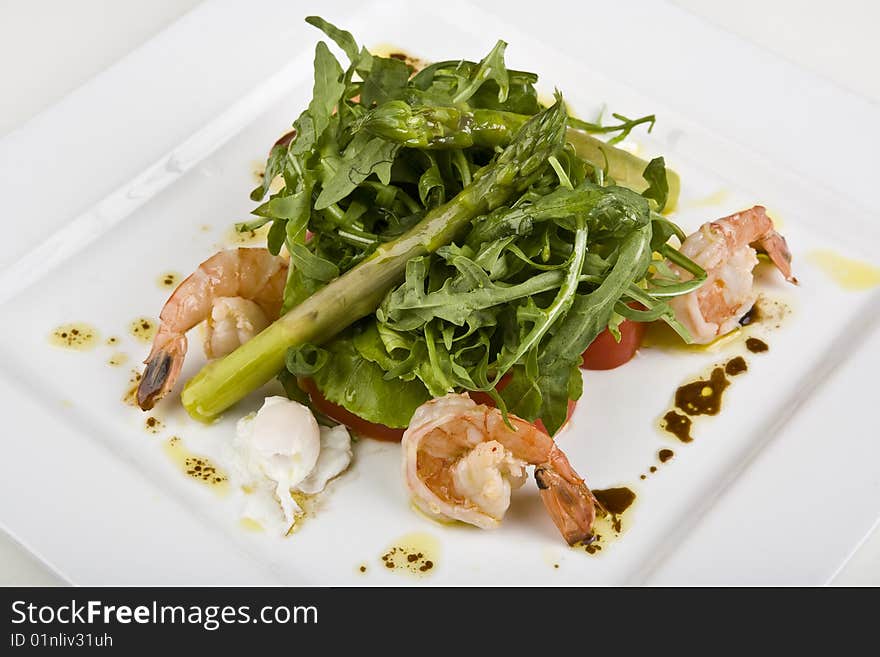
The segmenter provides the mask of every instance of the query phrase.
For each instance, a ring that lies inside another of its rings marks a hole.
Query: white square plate
[[[207,3],[53,108],[0,142],[0,180],[7,238],[0,260],[0,399],[5,449],[0,464],[0,523],[71,582],[86,584],[286,583],[291,584],[517,583],[522,584],[726,583],[825,583],[875,523],[880,505],[880,444],[869,428],[871,385],[878,363],[878,290],[846,291],[810,262],[809,254],[820,247],[864,260],[876,259],[879,229],[871,214],[872,158],[880,149],[875,108],[662,4],[593,9],[562,24],[551,15],[506,23],[466,3],[372,3],[356,15],[325,15],[369,47],[390,43],[426,60],[465,55],[476,60],[500,37],[509,42],[509,66],[539,72],[545,91],[560,87],[574,110],[591,117],[601,106],[630,115],[654,112],[659,122],[652,135],[633,140],[644,155],[662,154],[683,179],[682,199],[673,218],[687,228],[756,203],[767,205],[792,247],[800,288],[790,289],[766,268],[759,277],[765,295],[788,303],[792,311],[768,335],[769,353],[749,357],[749,372],[733,381],[720,416],[697,423],[695,443],[682,445],[655,428],[678,385],[744,349],[739,342],[717,352],[673,353],[647,349],[620,371],[586,373],[584,398],[559,444],[593,487],[629,485],[639,493],[624,537],[595,557],[565,548],[539,502],[532,482],[517,496],[502,529],[492,532],[436,525],[411,511],[400,479],[398,446],[366,440],[358,442],[354,467],[323,494],[316,515],[288,540],[246,531],[239,525],[237,496],[220,497],[183,475],[162,446],[170,435],[181,436],[188,449],[219,461],[237,418],[260,403],[252,397],[209,428],[193,422],[172,398],[155,409],[164,426],[157,434],[145,431],[145,414],[121,403],[132,370],[148,350],[126,332],[135,317],[155,317],[167,294],[155,282],[163,271],[187,272],[228,240],[230,225],[248,216],[254,167],[310,98],[312,45],[321,35],[305,25],[293,2]],[[383,570],[379,557],[397,537],[414,531],[430,533],[441,544],[437,568],[429,578],[404,578]],[[103,338],[120,335],[122,344],[79,353],[51,347],[47,337],[54,327],[74,320],[95,325]],[[818,132],[830,116],[844,116],[863,131],[859,145]],[[675,449],[676,458],[642,481],[662,447]],[[194,337],[183,380],[203,363]],[[574,38],[583,22],[610,27],[592,31],[590,40]],[[116,350],[128,354],[128,365],[112,368],[106,362]]]

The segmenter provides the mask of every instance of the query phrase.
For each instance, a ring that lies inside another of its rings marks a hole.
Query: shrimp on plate
[[[566,541],[571,545],[589,537],[595,514],[593,495],[549,435],[522,419],[508,415],[515,429],[508,428],[499,409],[478,404],[465,394],[450,394],[425,403],[416,410],[402,440],[403,472],[405,482],[417,507],[432,518],[457,520],[485,528],[493,528],[499,525],[510,503],[511,491],[525,483],[527,465],[536,465],[534,474],[545,507]]]
[[[274,256],[266,248],[238,248],[218,252],[205,261],[175,289],[160,313],[160,326],[155,336],[137,392],[138,405],[144,410],[149,410],[172,389],[179,375],[187,350],[186,332],[203,321],[207,323],[205,352],[209,359],[227,354],[268,326],[279,315],[288,267],[288,260],[282,256]]]
[[[761,205],[705,224],[683,242],[680,251],[707,271],[707,280],[701,287],[688,294],[673,298],[670,302],[677,319],[687,327],[696,343],[708,343],[736,328],[740,319],[754,304],[756,297],[753,287],[753,269],[758,263],[755,247],[767,254],[773,263],[790,283],[798,283],[791,271],[791,254],[782,235],[775,231],[772,220]],[[671,267],[682,275],[688,275],[673,263]]]

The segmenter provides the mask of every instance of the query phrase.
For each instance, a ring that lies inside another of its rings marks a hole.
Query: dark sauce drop
[[[663,417],[664,429],[675,436],[681,441],[687,443],[692,442],[693,438],[690,433],[692,422],[690,418],[673,410],[669,410]]]
[[[729,381],[725,376],[724,367],[715,367],[712,372],[709,379],[696,381],[679,387],[675,395],[675,406],[689,415],[716,415],[720,411],[723,392],[729,385]]]
[[[744,357],[738,356],[725,363],[725,373],[729,376],[736,376],[748,370],[747,364]]]
[[[661,463],[665,463],[674,457],[674,452],[670,449],[661,449],[658,453],[658,457]]]
[[[759,339],[751,337],[746,340],[746,347],[750,352],[755,353],[762,353],[768,351],[769,347],[765,342]]]
[[[742,356],[736,356],[725,363],[714,368],[708,379],[701,379],[680,386],[676,391],[674,399],[675,407],[685,414],[680,413],[675,410],[669,410],[662,418],[662,428],[671,433],[683,442],[691,442],[693,438],[690,433],[692,421],[688,416],[707,415],[716,415],[720,412],[723,393],[730,384],[730,377],[738,376],[748,370],[748,364]],[[754,352],[767,349],[767,344],[755,338],[749,338],[746,343],[747,347]]]
[[[614,515],[620,515],[630,507],[636,498],[635,492],[626,487],[618,487],[609,489],[591,490],[594,496],[605,510]]]

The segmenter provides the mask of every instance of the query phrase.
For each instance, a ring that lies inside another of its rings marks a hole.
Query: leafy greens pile
[[[616,133],[619,141],[639,124],[653,125],[653,115],[632,120],[617,114],[618,125],[604,126],[568,117],[560,95],[549,109],[538,102],[536,74],[506,69],[502,40],[479,62],[457,60],[434,63],[417,72],[403,58],[377,56],[358,46],[351,34],[313,16],[306,20],[325,32],[349,58],[345,70],[323,41],[316,44],[313,99],[293,125],[294,131],[271,149],[262,183],[251,196],[262,202],[272,181],[282,175],[285,186],[253,211],[257,218],[238,227],[250,231],[269,223],[268,249],[276,254],[285,247],[291,257],[281,319],[261,335],[203,371],[184,391],[184,405],[198,417],[211,417],[286,365],[280,376],[290,395],[301,396],[294,377],[310,377],[324,396],[366,420],[394,427],[406,427],[415,408],[430,398],[461,390],[488,392],[501,408],[530,420],[541,419],[552,434],[565,422],[568,400],[581,396],[580,355],[605,327],[615,333],[623,318],[644,321],[663,319],[688,340],[664,299],[695,289],[706,274],[666,242],[682,232],[660,214],[678,181],[659,158],[645,163],[594,138],[587,132]],[[680,281],[663,258],[694,274],[692,280]]]

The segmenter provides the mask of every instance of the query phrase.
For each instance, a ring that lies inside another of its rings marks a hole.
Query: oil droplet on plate
[[[432,535],[422,532],[414,532],[403,536],[392,542],[391,546],[381,555],[381,561],[384,569],[419,576],[424,576],[430,574],[436,569],[440,552],[440,545],[438,540]]]
[[[547,566],[554,569],[558,569],[562,560],[564,559],[564,553],[562,549],[559,545],[554,543],[552,546],[547,546],[542,549],[542,559]]]
[[[161,432],[164,428],[164,423],[159,419],[153,416],[150,416],[146,418],[144,426],[147,431],[152,434],[157,434]]]
[[[138,407],[137,398],[137,391],[142,375],[138,370],[132,370],[128,383],[128,387],[122,399],[123,403],[130,406]]]
[[[687,208],[701,208],[721,205],[723,203],[728,199],[729,193],[726,189],[720,188],[714,192],[705,196],[687,202],[685,206]]]
[[[117,336],[111,336],[106,339],[105,344],[107,346],[114,346],[118,344],[120,340]]]
[[[128,360],[128,355],[124,353],[120,352],[114,352],[108,360],[108,365],[116,367],[125,364]]]
[[[267,224],[257,229],[239,232],[234,225],[224,234],[223,241],[226,245],[233,246],[258,245],[265,245],[269,229],[271,224]]]
[[[670,327],[664,322],[657,321],[647,325],[642,343],[642,348],[655,349],[666,351],[682,351],[708,353],[716,352],[726,348],[739,340],[742,336],[742,330],[738,328],[726,334],[707,344],[688,344]]]
[[[219,495],[225,495],[229,490],[228,478],[224,472],[219,469],[207,458],[188,451],[179,437],[173,435],[163,446],[167,456],[182,469],[185,475],[208,486]]]
[[[247,531],[252,532],[260,532],[264,531],[264,527],[260,523],[254,519],[249,517],[242,517],[239,523],[240,527]]]
[[[826,274],[841,288],[854,291],[866,290],[880,285],[880,268],[870,263],[848,258],[826,249],[820,249],[808,253],[807,260]]]
[[[54,346],[72,350],[83,351],[90,350],[96,346],[98,338],[98,331],[93,327],[84,323],[70,323],[57,326],[51,333],[49,337],[50,343]]]
[[[157,279],[158,286],[163,289],[171,289],[177,286],[181,279],[182,281],[182,276],[176,272],[167,272],[160,275]]]
[[[129,326],[129,333],[138,340],[145,343],[151,343],[155,334],[157,329],[157,325],[156,321],[150,318],[140,317],[131,322]]]
[[[300,510],[296,515],[296,519],[294,523],[287,532],[288,537],[300,530],[307,519],[316,518],[319,502],[319,494],[307,494],[294,490],[290,490],[290,495]]]

